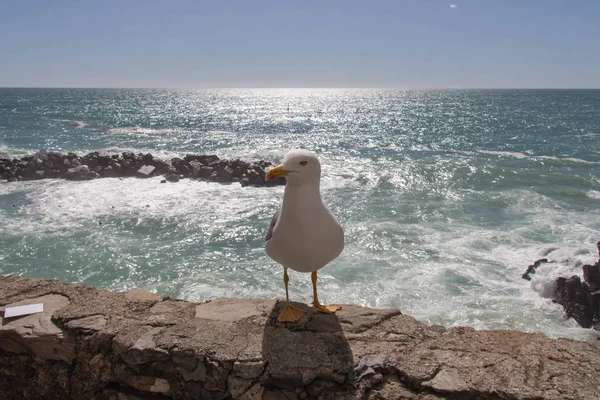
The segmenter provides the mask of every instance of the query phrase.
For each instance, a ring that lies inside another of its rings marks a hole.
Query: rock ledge
[[[509,331],[479,331],[463,327],[447,329],[423,324],[397,310],[380,310],[346,304],[336,315],[313,314],[306,305],[298,304],[308,312],[298,323],[283,325],[275,321],[283,303],[273,299],[218,299],[205,303],[195,303],[157,296],[140,290],[119,293],[56,281],[0,275],[0,311],[9,306],[43,302],[45,312],[21,317],[0,319],[0,391],[3,399],[146,399],[430,399],[598,399],[600,395],[600,343],[550,339],[543,335]]]

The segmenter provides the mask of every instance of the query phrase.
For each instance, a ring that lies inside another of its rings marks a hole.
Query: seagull
[[[306,150],[292,150],[285,155],[282,164],[266,172],[265,181],[285,177],[287,181],[280,209],[274,214],[266,236],[265,250],[268,256],[283,266],[284,272],[283,280],[286,292],[286,306],[278,318],[279,322],[296,322],[306,313],[291,305],[289,300],[288,285],[289,280],[288,273],[289,268],[299,272],[311,272],[313,291],[313,311],[331,314],[342,307],[320,305],[317,294],[317,271],[339,256],[344,247],[344,234],[341,226],[333,214],[323,203],[320,193],[321,164],[315,154]]]

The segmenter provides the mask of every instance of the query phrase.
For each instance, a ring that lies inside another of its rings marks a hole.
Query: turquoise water
[[[596,243],[600,238],[600,90],[431,90],[427,91],[324,89],[205,90],[65,89],[0,89],[0,156],[19,156],[43,149],[84,153],[100,149],[133,150],[167,158],[193,153],[215,153],[220,156],[279,161],[289,148],[307,148],[317,153],[323,164],[322,193],[346,231],[346,247],[342,255],[319,273],[320,296],[324,302],[398,308],[424,322],[447,325],[469,325],[479,329],[514,329],[543,332],[552,337],[591,338],[594,334],[563,318],[561,308],[551,303],[553,277],[580,272],[582,264],[596,261]],[[264,234],[284,188],[253,188],[185,180],[175,184],[161,184],[159,179],[106,179],[84,182],[53,180],[0,183],[0,272],[65,280],[119,291],[141,288],[169,296],[196,301],[222,296],[283,298],[282,270],[263,251]],[[289,293],[294,300],[311,302],[310,276],[292,272]],[[542,267],[531,282],[520,279],[528,264],[544,256],[555,262]]]

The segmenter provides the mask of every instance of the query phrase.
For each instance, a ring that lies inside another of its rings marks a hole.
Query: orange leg
[[[316,283],[317,281],[317,273],[315,270],[311,275],[311,280],[312,280],[314,300],[313,301],[313,310],[316,314],[316,312],[329,313],[327,314],[335,313],[336,311],[341,309],[341,307],[332,305],[328,306],[321,305],[318,300]]]
[[[289,301],[289,294],[288,287],[289,277],[287,272],[287,268],[284,268],[284,275],[283,280],[285,285],[286,295],[286,304],[284,309],[278,317],[278,322],[282,323],[287,322],[295,322],[299,320],[305,313],[305,312],[297,308],[292,306]]]

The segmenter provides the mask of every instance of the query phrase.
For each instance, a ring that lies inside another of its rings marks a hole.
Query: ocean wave
[[[0,143],[0,158],[8,158],[6,159],[18,158],[35,153],[35,152],[30,149],[20,148],[11,147],[4,144]]]
[[[161,129],[141,127],[117,127],[113,128],[109,128],[106,133],[117,135],[163,135],[177,133],[183,132],[178,129],[165,128]]]
[[[600,200],[600,191],[595,190],[591,190],[587,192],[587,196],[590,198]]]
[[[479,153],[509,157],[520,159],[546,159],[558,161],[567,161],[575,163],[596,164],[600,164],[600,162],[590,161],[578,158],[570,157],[563,157],[547,156],[541,155],[539,156],[529,155],[519,152],[497,151],[480,150]]]
[[[486,154],[496,155],[501,156],[506,156],[521,159],[531,157],[523,153],[517,152],[497,151],[492,151],[482,150],[479,152]]]
[[[85,122],[80,120],[59,119],[56,119],[56,121],[60,122],[64,122],[72,124],[74,124],[76,128],[83,128],[89,125]]]

